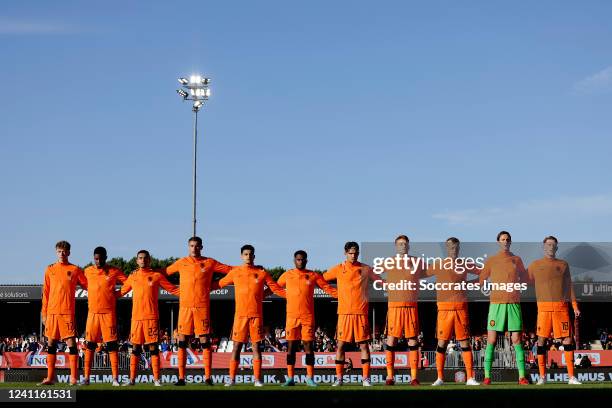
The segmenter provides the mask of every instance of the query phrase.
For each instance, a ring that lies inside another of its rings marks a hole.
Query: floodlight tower
[[[211,79],[199,75],[191,75],[188,79],[181,77],[178,80],[182,87],[176,91],[183,100],[193,101],[192,110],[194,114],[193,139],[193,236],[196,236],[196,216],[197,182],[197,139],[198,113],[200,109],[209,98],[211,94],[209,86]]]

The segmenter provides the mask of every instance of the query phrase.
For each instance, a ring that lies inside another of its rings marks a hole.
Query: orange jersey
[[[90,313],[108,313],[115,312],[116,308],[115,286],[119,283],[123,284],[127,278],[120,269],[108,265],[100,269],[94,265],[86,268],[84,274],[88,283],[88,309]]]
[[[310,317],[314,318],[314,289],[316,285],[333,297],[337,297],[337,290],[327,282],[323,278],[319,273],[308,270],[291,269],[283,273],[278,280],[278,285],[286,288],[287,306],[287,318],[305,318]]]
[[[180,273],[180,292],[179,299],[180,307],[185,307],[189,308],[200,307],[208,308],[210,304],[210,297],[211,285],[214,272],[228,274],[232,267],[219,262],[211,258],[202,257],[198,258],[189,257],[185,257],[178,260],[165,269],[168,275],[176,273]]]
[[[42,299],[42,315],[46,316],[50,314],[68,314],[74,316],[75,310],[75,292],[77,283],[83,288],[87,289],[87,281],[82,270],[78,266],[68,263],[64,264],[57,262],[47,267],[45,271]]]
[[[368,295],[368,287],[369,280],[381,280],[372,270],[371,266],[358,262],[354,263],[344,262],[333,267],[323,274],[323,278],[327,281],[336,280],[338,293],[338,314],[347,314],[368,315],[369,306]]]
[[[419,281],[424,275],[423,261],[421,259],[411,256],[408,257],[413,260],[413,261],[407,265],[409,267],[398,269],[399,268],[386,269],[386,281],[390,284],[400,284],[404,282],[412,282],[413,284],[414,290],[404,289],[406,290],[388,290],[388,308],[401,307],[412,307],[417,306],[418,296]]]
[[[530,279],[535,282],[536,296],[539,311],[561,311],[566,310],[569,302],[575,303],[575,297],[568,263],[564,260],[556,259],[543,258],[534,261],[529,265],[528,272]]]
[[[229,273],[218,282],[220,288],[233,284],[235,288],[235,303],[236,307],[235,312],[235,317],[263,317],[262,307],[262,303],[264,296],[264,284],[268,286],[274,293],[282,297],[286,297],[286,293],[285,289],[281,288],[264,269],[249,265],[243,265],[232,268]]]
[[[158,305],[159,291],[160,286],[172,294],[178,296],[179,294],[179,288],[169,282],[163,274],[149,269],[143,269],[141,268],[130,274],[120,291],[121,297],[133,289],[132,321],[137,320],[159,319]]]
[[[436,291],[438,310],[455,310],[466,309],[468,300],[465,290],[453,288],[455,284],[460,285],[467,280],[467,273],[480,274],[480,270],[472,267],[469,268],[464,265],[460,266],[466,269],[457,271],[452,258],[445,258],[440,262],[435,262],[427,267],[427,276],[436,276],[437,283],[445,284],[449,284],[448,289]]]
[[[502,283],[507,285],[522,282],[527,282],[529,279],[521,258],[509,252],[501,251],[487,259],[480,275],[480,281],[481,285],[488,277],[490,282],[500,284]],[[510,292],[503,290],[491,290],[490,302],[495,304],[520,303],[520,292],[516,290]]]

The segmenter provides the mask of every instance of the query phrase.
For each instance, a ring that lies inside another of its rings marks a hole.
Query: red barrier
[[[16,368],[46,368],[46,353],[18,352],[6,352],[2,361],[3,367]],[[277,368],[286,368],[286,353],[262,353],[262,368],[266,369]],[[335,368],[335,353],[315,353],[315,365],[320,368]],[[213,369],[228,369],[231,353],[213,353]],[[191,349],[187,349],[187,368],[203,368],[203,357],[201,352],[194,353]],[[177,368],[178,356],[173,352],[161,353],[161,368]],[[371,368],[385,368],[385,353],[375,352],[371,354]],[[408,353],[397,352],[395,358],[395,367],[400,368],[409,368]],[[359,352],[347,352],[345,358],[346,363],[351,362],[354,368],[361,368],[361,358]],[[68,368],[68,353],[57,353],[56,368]],[[240,367],[252,367],[252,353],[242,353],[240,363]],[[297,353],[296,368],[305,368],[305,353]]]
[[[587,355],[589,358],[593,367],[605,367],[612,366],[612,350],[577,350],[573,352],[576,360],[579,354],[581,356]],[[552,361],[556,362],[559,367],[563,367],[567,365],[566,363],[565,354],[563,351],[548,351],[547,356],[548,365],[550,365]]]

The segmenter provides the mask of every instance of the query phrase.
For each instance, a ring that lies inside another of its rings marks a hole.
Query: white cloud
[[[592,93],[607,92],[612,91],[612,66],[610,66],[600,71],[581,80],[574,84],[574,90],[581,93]]]
[[[30,21],[16,20],[4,18],[0,18],[0,34],[11,35],[49,34],[68,34],[73,33],[76,31],[74,27],[59,23],[38,21]]]
[[[516,203],[507,207],[454,210],[444,211],[434,214],[433,218],[447,221],[450,225],[500,225],[534,223],[544,221],[565,221],[575,219],[579,217],[607,217],[612,216],[612,194],[578,197],[560,197],[544,200],[533,200]]]

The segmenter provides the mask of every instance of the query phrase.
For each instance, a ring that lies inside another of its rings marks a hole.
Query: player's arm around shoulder
[[[117,268],[114,268],[113,271],[114,271],[115,281],[120,283],[122,286],[126,282],[128,278],[121,269]]]
[[[337,278],[338,270],[343,266],[340,264],[332,267],[322,274],[323,279],[328,282],[335,280],[337,280]]]
[[[132,290],[133,280],[133,275],[130,275],[123,284],[119,291],[115,291],[115,295],[117,298],[123,296],[128,293]]]
[[[267,271],[263,270],[265,283],[268,288],[275,294],[281,297],[286,298],[286,290],[280,286],[278,284],[270,275]]]
[[[376,282],[385,283],[384,279],[378,274],[374,272],[373,268],[369,265],[363,264],[363,267],[367,269],[366,270],[367,275],[372,282]]]
[[[180,288],[177,286],[168,281],[166,277],[163,273],[159,272],[159,277],[158,277],[160,285],[160,286],[173,295],[178,296],[179,296],[180,292]]]
[[[237,268],[232,268],[225,276],[218,281],[213,281],[212,286],[214,288],[218,289],[230,285],[234,283],[234,276],[236,272]]]
[[[324,279],[323,279],[322,275],[316,272],[312,272],[315,276],[315,283],[323,290],[327,293],[334,298],[338,298],[338,294],[337,289]]]

